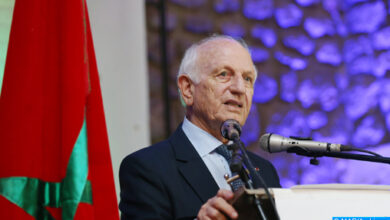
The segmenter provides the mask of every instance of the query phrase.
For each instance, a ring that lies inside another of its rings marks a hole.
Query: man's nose
[[[230,88],[233,93],[245,93],[245,82],[243,78],[242,77],[237,75],[238,76],[233,77],[232,82]]]

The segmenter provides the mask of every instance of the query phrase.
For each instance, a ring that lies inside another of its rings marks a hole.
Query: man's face
[[[251,106],[255,76],[254,66],[249,53],[237,42],[227,39],[218,39],[200,45],[197,61],[198,72],[200,81],[193,84],[193,100],[190,119],[192,122],[215,136],[220,136],[219,131],[220,126],[226,119],[235,119],[242,125],[244,125]]]

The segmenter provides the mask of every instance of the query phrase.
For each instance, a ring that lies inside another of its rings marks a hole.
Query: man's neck
[[[223,138],[219,130],[219,127],[217,126],[213,126],[217,128],[210,128],[212,127],[208,126],[208,123],[206,123],[201,120],[200,120],[196,117],[191,117],[191,115],[186,115],[187,120],[188,120],[193,124],[213,136],[220,141],[224,143],[227,143],[228,141],[227,139]]]

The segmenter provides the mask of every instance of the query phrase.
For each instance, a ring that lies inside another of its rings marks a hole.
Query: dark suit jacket
[[[210,198],[216,195],[219,188],[208,169],[182,130],[180,126],[171,137],[166,140],[128,155],[122,162],[119,173],[121,193],[120,194],[121,200],[119,206],[122,213],[121,219],[194,219],[202,205]],[[269,187],[280,187],[279,178],[272,164],[266,160],[252,153],[248,152],[250,158],[255,166],[260,168],[260,173]]]

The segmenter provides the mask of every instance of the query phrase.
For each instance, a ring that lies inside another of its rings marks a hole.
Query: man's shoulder
[[[147,147],[141,149],[130,154],[123,159],[122,164],[136,164],[148,166],[152,166],[157,167],[156,169],[160,168],[162,164],[169,162],[170,163],[175,161],[177,150],[189,144],[188,140],[187,140],[185,135],[181,128],[181,125],[179,125],[175,132],[167,139],[164,140]]]
[[[145,175],[145,174],[157,176],[163,176],[164,170],[173,167],[176,160],[174,154],[172,147],[168,140],[164,140],[164,141],[157,143],[145,148],[141,149],[126,156],[121,162],[119,173],[121,179],[125,178],[129,175],[134,176]]]
[[[161,160],[161,159],[173,154],[172,146],[169,140],[164,140],[162,141],[147,147],[143,148],[132,153],[128,155],[124,158],[124,161],[131,160],[135,160],[133,159],[144,161],[150,161]]]
[[[252,152],[248,152],[248,156],[252,162],[255,167],[258,168],[261,175],[264,179],[268,186],[269,187],[281,187],[279,177],[275,168],[272,163],[268,160]]]
[[[247,153],[251,160],[254,160],[262,163],[271,164],[270,161],[269,161],[261,156],[253,152],[249,151],[247,151]]]

